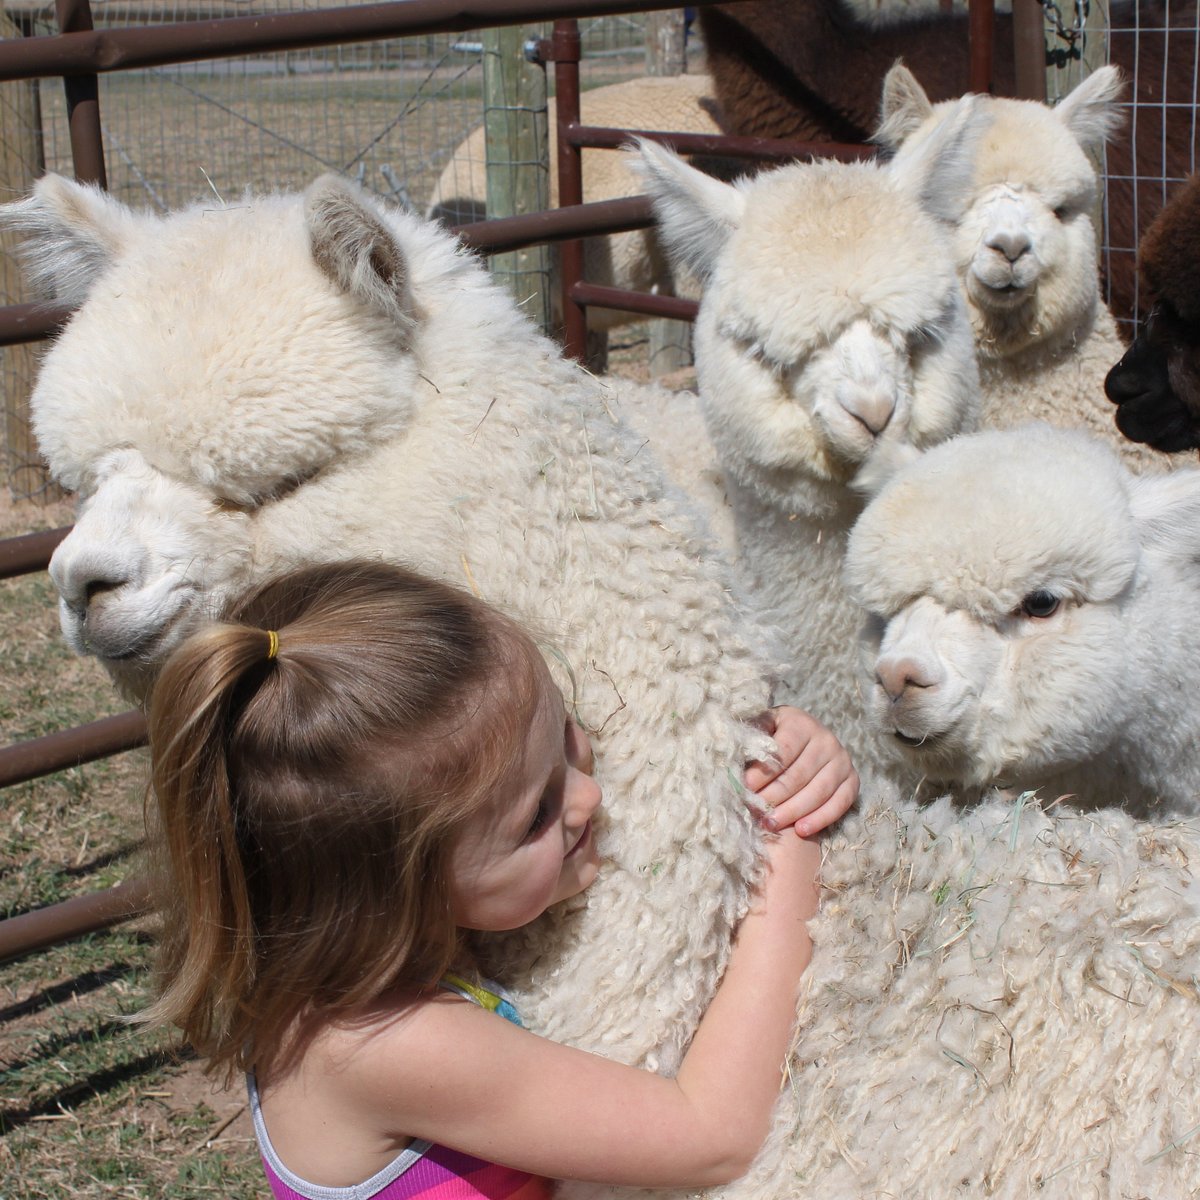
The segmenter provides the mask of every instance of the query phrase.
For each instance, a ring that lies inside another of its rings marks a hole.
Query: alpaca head
[[[0,217],[26,233],[26,254],[36,276],[54,295],[81,306],[46,355],[31,403],[39,445],[56,479],[79,496],[79,521],[51,561],[65,637],[75,649],[98,655],[128,691],[141,692],[148,670],[202,617],[223,606],[231,590],[243,586],[259,521],[290,492],[408,427],[414,413],[419,368],[413,346],[422,315],[412,296],[405,252],[391,228],[363,195],[331,176],[316,182],[304,197],[249,198],[238,204],[199,206],[165,217],[137,214],[94,189],[51,175],[38,182],[31,198],[0,211]]]
[[[1133,341],[1120,360],[1110,370],[1105,380],[1105,392],[1116,406],[1116,424],[1127,438],[1169,453],[1200,447],[1200,326],[1181,317],[1170,301],[1164,300],[1154,304],[1143,319]]]
[[[967,184],[975,119],[966,110],[901,167],[827,161],[786,166],[730,185],[711,179],[653,143],[641,143],[639,168],[655,203],[661,235],[678,266],[703,280],[703,297],[694,337],[704,415],[724,467],[744,485],[785,511],[820,511],[854,482],[868,491],[899,457],[952,435],[973,420],[978,385],[972,341],[939,216],[950,197]]]
[[[844,571],[851,592],[869,614],[864,637],[864,683],[871,721],[897,753],[933,782],[971,785],[1036,780],[1109,753],[1161,680],[1155,676],[1162,649],[1165,578],[1182,576],[1190,581],[1170,603],[1185,608],[1198,583],[1194,563],[1200,554],[1200,470],[1143,478],[1132,477],[1108,447],[1082,433],[1033,426],[954,438],[898,472],[866,509],[850,536]],[[1174,645],[1167,653],[1186,657],[1188,650]]]
[[[955,258],[982,356],[1002,358],[1037,345],[1063,345],[1089,325],[1099,301],[1095,232],[1091,214],[1097,199],[1097,174],[1088,154],[1099,151],[1119,122],[1120,75],[1115,67],[1100,67],[1054,108],[1035,102],[977,96],[933,105],[909,70],[897,63],[884,80],[881,125],[874,138],[902,161],[966,102],[981,107],[989,121],[977,143],[974,182],[955,216]]]
[[[1139,270],[1144,293],[1151,305],[1129,349],[1110,371],[1105,382],[1106,393],[1117,406],[1116,422],[1124,436],[1168,452],[1200,447],[1200,173],[1176,193],[1147,229],[1138,248]]]

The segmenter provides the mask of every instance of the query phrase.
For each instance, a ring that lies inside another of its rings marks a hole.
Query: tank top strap
[[[473,982],[456,973],[448,972],[438,982],[439,987],[451,991],[520,1027],[524,1027],[517,1010],[499,987],[490,981],[481,981]]]

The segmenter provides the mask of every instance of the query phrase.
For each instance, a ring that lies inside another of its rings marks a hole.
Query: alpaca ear
[[[17,232],[25,238],[19,252],[31,283],[40,291],[72,307],[82,304],[94,283],[122,251],[140,223],[147,221],[94,185],[77,183],[60,175],[48,174],[36,182],[29,198],[0,207],[0,224]]]
[[[870,140],[893,153],[933,113],[933,107],[925,91],[912,72],[898,59],[885,76],[881,98],[880,123]]]
[[[1124,82],[1117,66],[1107,65],[1098,69],[1085,79],[1055,107],[1054,112],[1080,144],[1085,151],[1098,151],[1120,126],[1125,116],[1117,106],[1124,92]]]
[[[1138,532],[1138,539],[1143,547],[1166,557],[1200,563],[1200,468],[1182,468],[1164,474],[1132,477],[1130,483],[1130,505]]]
[[[719,181],[688,165],[675,154],[646,139],[634,139],[637,151],[629,152],[628,165],[642,181],[653,200],[660,235],[674,264],[693,274],[702,281],[707,279],[729,236],[740,222],[744,207],[744,196],[735,186]]]
[[[957,224],[972,193],[975,170],[976,151],[981,134],[991,118],[974,95],[968,95],[953,103],[946,117],[935,125],[928,135],[907,146],[885,168],[901,187],[916,198],[923,208],[934,217],[949,224]]]
[[[324,274],[340,288],[375,311],[387,314],[408,341],[418,324],[417,309],[410,291],[408,261],[396,238],[362,191],[334,174],[319,177],[305,192],[305,216],[313,259]]]

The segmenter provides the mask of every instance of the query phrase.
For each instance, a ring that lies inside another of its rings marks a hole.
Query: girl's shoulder
[[[459,1058],[461,1050],[522,1025],[508,997],[496,985],[463,976],[449,975],[432,988],[390,993],[357,1018],[333,1022],[321,1029],[304,1055],[305,1074],[326,1076],[336,1089],[365,1089],[365,1103],[375,1105],[379,1087],[393,1094],[407,1081],[424,1088],[430,1078],[444,1078],[447,1058]]]
[[[462,1085],[459,1055],[478,1056],[491,1028],[520,1032],[484,1010],[477,1001],[445,988],[395,995],[353,1018],[330,1022],[313,1031],[293,1066],[280,1075],[258,1080],[262,1112],[276,1152],[294,1173],[306,1179],[329,1178],[329,1169],[351,1163],[352,1182],[367,1178],[391,1161],[412,1139],[425,1137],[419,1117],[426,1103],[444,1111]]]

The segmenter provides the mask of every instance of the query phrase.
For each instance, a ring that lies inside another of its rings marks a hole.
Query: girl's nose
[[[573,720],[568,723],[568,735],[567,752],[568,762],[584,773],[591,775],[594,764],[593,751],[587,736],[577,723]]]
[[[600,787],[591,775],[578,770],[576,778],[577,785],[573,792],[569,824],[577,828],[582,828],[600,806],[602,799],[602,792]]]

